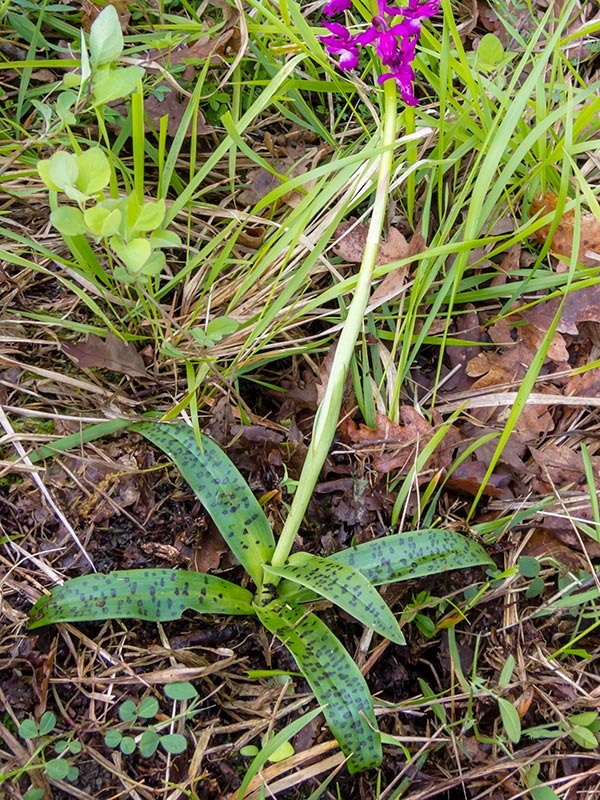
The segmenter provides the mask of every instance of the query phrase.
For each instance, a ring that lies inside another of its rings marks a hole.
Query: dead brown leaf
[[[581,552],[578,541],[576,544],[572,537],[568,537],[568,543],[562,540],[559,531],[555,532],[538,527],[527,540],[522,550],[522,555],[534,558],[546,558],[551,557],[561,564],[576,572],[587,567],[587,563]]]
[[[532,484],[532,489],[541,494],[548,494],[556,489],[560,489],[570,485],[578,486],[584,479],[585,473],[583,463],[583,458],[580,450],[575,450],[566,444],[558,445],[550,443],[545,445],[542,449],[530,447],[531,456],[540,469],[539,476]],[[592,461],[593,470],[596,478],[600,477],[600,458],[594,457]]]
[[[478,494],[488,467],[484,462],[478,459],[468,459],[460,463],[457,468],[452,471],[445,484],[448,489],[467,494],[474,497]],[[512,501],[514,495],[509,486],[513,476],[500,467],[490,476],[483,490],[483,495]]]
[[[264,167],[259,167],[247,173],[246,180],[250,186],[241,191],[237,196],[240,203],[253,206],[263,199],[281,184],[281,180],[276,173],[270,171]]]
[[[382,243],[378,256],[385,259],[382,263],[390,263],[395,260],[409,258],[423,252],[427,247],[421,231],[420,222],[411,239],[408,243],[402,234],[394,228],[389,229],[387,242]],[[382,282],[375,289],[370,299],[369,307],[373,308],[380,304],[398,296],[404,288],[406,275],[410,267],[410,263],[395,269],[383,278]]]
[[[106,5],[112,5],[117,12],[122,31],[125,32],[131,16],[129,8],[130,4],[128,0],[107,0],[99,6],[88,0],[82,0],[81,4],[82,10],[82,28],[89,32],[91,26],[99,14]]]
[[[168,86],[164,81],[155,87],[159,94],[150,93],[144,98],[145,124],[146,131],[150,130],[149,122],[155,130],[159,129],[161,117],[168,115],[167,132],[170,137],[174,137],[177,133],[184,114],[189,104],[187,100],[182,101],[172,87]],[[214,132],[214,127],[206,124],[206,119],[202,112],[198,110],[195,131],[197,135],[206,135]],[[192,125],[191,120],[184,134],[188,137],[192,135]]]
[[[105,340],[94,334],[89,334],[85,341],[74,344],[63,343],[62,349],[68,356],[76,360],[79,367],[84,368],[92,367],[105,369],[135,377],[149,377],[143,360],[132,342],[124,341],[110,331],[108,331]]]
[[[334,253],[345,261],[352,263],[360,263],[363,257],[369,225],[357,222],[356,218],[352,217],[338,225],[334,235],[336,240],[333,246]],[[391,263],[404,258],[410,254],[409,245],[402,233],[396,228],[389,228],[385,239],[380,244],[376,262],[379,266]]]
[[[581,263],[591,266],[598,266],[598,259],[585,254],[589,252],[600,253],[600,222],[591,212],[585,212],[580,215],[579,249],[578,259]],[[551,251],[557,255],[571,258],[574,236],[575,212],[572,210],[567,213],[563,213],[552,238]],[[543,215],[556,211],[558,199],[556,195],[546,192],[543,196],[534,200],[531,206],[531,213],[535,214],[539,212]],[[546,225],[536,231],[534,235],[539,244],[544,244],[550,235],[550,225]]]

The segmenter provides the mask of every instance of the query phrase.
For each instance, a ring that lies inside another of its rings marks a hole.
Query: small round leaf
[[[192,699],[198,696],[198,693],[194,686],[189,682],[183,682],[179,683],[167,684],[164,688],[165,695],[171,699],[176,700],[187,700]]]
[[[138,709],[136,704],[131,700],[127,700],[122,703],[119,709],[119,715],[120,719],[124,722],[128,722],[132,721],[136,719],[138,715]]]
[[[116,729],[107,731],[105,735],[104,742],[107,747],[113,748],[118,747],[122,740],[122,732]]]
[[[146,730],[142,735],[138,746],[141,756],[145,758],[151,757],[157,749],[160,741],[160,736],[153,730]]]
[[[187,740],[182,734],[167,734],[160,737],[160,745],[165,751],[171,754],[179,754],[184,752],[187,747]]]
[[[65,759],[60,759],[51,759],[45,763],[45,769],[49,778],[53,780],[64,780],[68,773],[70,767],[69,762]]]
[[[44,789],[40,788],[30,788],[23,796],[23,800],[43,800],[44,794]]]
[[[149,719],[155,716],[159,709],[159,704],[155,697],[151,696],[147,696],[141,700],[138,709],[138,715],[145,719]]]
[[[54,713],[50,711],[46,711],[42,716],[40,720],[39,727],[40,735],[46,735],[52,732],[55,726],[57,721],[56,717]]]
[[[120,744],[120,749],[123,754],[128,755],[133,753],[135,749],[136,745],[135,741],[133,737],[123,737],[123,738]]]
[[[39,734],[38,727],[34,720],[30,719],[24,719],[20,724],[18,729],[18,733],[20,737],[26,740],[36,738]]]

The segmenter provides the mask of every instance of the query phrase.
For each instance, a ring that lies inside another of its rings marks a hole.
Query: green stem
[[[364,320],[364,315],[370,295],[373,272],[384,226],[396,136],[397,110],[396,86],[393,80],[384,82],[384,112],[382,130],[382,144],[375,197],[362,261],[358,275],[357,285],[337,347],[325,394],[315,416],[311,441],[291,507],[271,562],[273,566],[282,567],[287,560],[335,434],[340,412],[346,375]]]

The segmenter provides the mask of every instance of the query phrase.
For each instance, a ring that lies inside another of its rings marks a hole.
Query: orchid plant
[[[331,35],[320,37],[322,43],[330,54],[337,57],[339,68],[346,72],[355,69],[359,62],[359,49],[374,44],[376,53],[386,70],[377,79],[379,84],[391,79],[395,80],[404,103],[413,106],[417,104],[413,87],[415,76],[413,63],[424,20],[433,16],[439,11],[439,0],[427,0],[423,4],[416,0],[408,0],[408,6],[396,7],[382,0],[377,0],[378,13],[372,17],[370,26],[361,33],[352,35],[347,27],[339,22],[332,21],[323,23]],[[350,0],[328,0],[323,9],[325,15],[332,18],[349,10],[352,4]],[[403,17],[402,21],[395,22],[399,17]]]
[[[202,613],[254,615],[291,652],[312,690],[346,758],[350,773],[378,766],[382,759],[382,744],[370,691],[360,670],[336,636],[309,607],[319,597],[333,603],[382,636],[399,645],[406,643],[397,618],[374,587],[387,583],[428,575],[454,568],[491,565],[482,546],[455,532],[429,529],[415,532],[399,532],[326,557],[293,550],[304,516],[332,442],[340,415],[345,381],[364,320],[386,217],[399,125],[397,90],[406,105],[415,105],[413,61],[423,21],[438,11],[438,0],[409,0],[406,7],[392,7],[383,0],[377,0],[369,29],[354,35],[338,21],[325,23],[330,35],[320,39],[329,53],[337,57],[340,68],[349,72],[358,65],[360,49],[372,44],[385,70],[379,77],[383,115],[378,139],[369,155],[375,177],[374,196],[362,260],[335,352],[325,390],[316,415],[306,457],[286,520],[277,539],[261,506],[226,455],[208,438],[184,424],[169,424],[148,420],[131,427],[169,455],[202,502],[255,587],[255,592],[214,575],[182,570],[151,569],[118,571],[107,575],[83,575],[66,582],[38,600],[31,611],[30,629],[57,622],[123,618],[164,621],[176,619],[188,608]],[[329,17],[349,11],[352,0],[328,0],[323,12]]]

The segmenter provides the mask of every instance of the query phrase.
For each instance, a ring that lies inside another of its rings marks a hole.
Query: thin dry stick
[[[34,470],[31,474],[31,478],[38,488],[56,517],[64,526],[74,543],[90,566],[95,572],[95,568],[91,558],[80,541],[76,532],[71,525],[48,491],[38,473]],[[15,437],[12,443],[23,463],[24,463],[33,469],[33,465],[21,443]],[[15,436],[15,432],[1,405],[0,408],[0,424],[8,436],[13,437]]]

